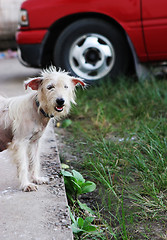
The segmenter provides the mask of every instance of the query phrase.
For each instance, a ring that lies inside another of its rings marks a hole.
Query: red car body
[[[64,29],[70,24],[81,19],[94,18],[102,19],[102,20],[116,24],[120,31],[124,31],[125,35],[130,39],[131,45],[130,49],[132,50],[132,46],[138,58],[141,62],[154,61],[160,61],[167,60],[167,0],[102,0],[52,0],[28,0],[22,3],[21,9],[27,10],[28,14],[28,25],[25,26],[21,25],[18,30],[16,37],[22,60],[28,65],[38,67],[43,67],[52,62],[53,47],[56,43],[57,39]]]

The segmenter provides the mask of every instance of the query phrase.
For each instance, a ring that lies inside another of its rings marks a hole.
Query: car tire
[[[114,24],[110,24],[106,21],[93,18],[88,18],[86,19],[79,20],[71,24],[66,28],[63,31],[58,38],[56,42],[54,47],[53,60],[54,65],[59,68],[64,69],[69,72],[73,75],[77,76],[86,80],[86,82],[91,84],[96,82],[101,79],[109,75],[111,78],[115,78],[120,74],[126,73],[129,66],[130,58],[130,54],[129,47],[126,40],[125,35]]]

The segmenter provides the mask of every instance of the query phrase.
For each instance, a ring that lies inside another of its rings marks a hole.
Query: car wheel
[[[57,40],[55,45],[54,50],[53,62],[55,66],[64,69],[72,74],[84,79],[89,83],[93,83],[109,75],[113,78],[117,76],[122,73],[126,73],[129,65],[130,55],[129,48],[124,35],[115,25],[112,25],[102,20],[89,18],[90,19],[79,20],[69,25],[61,34]]]

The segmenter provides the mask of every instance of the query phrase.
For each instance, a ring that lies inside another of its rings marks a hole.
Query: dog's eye
[[[54,85],[48,85],[47,88],[49,90],[53,89],[54,87]]]
[[[63,87],[67,89],[69,87],[66,85]]]

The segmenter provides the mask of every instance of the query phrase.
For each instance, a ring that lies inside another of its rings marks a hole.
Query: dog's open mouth
[[[55,109],[57,112],[62,112],[63,111],[63,107],[65,106],[56,106]]]

